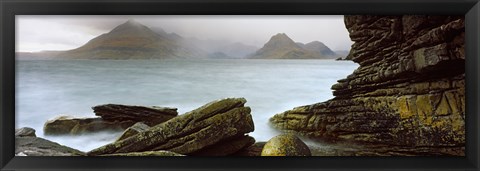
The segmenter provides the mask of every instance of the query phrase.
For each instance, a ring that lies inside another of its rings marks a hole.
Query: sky
[[[278,33],[286,33],[293,41],[298,42],[307,43],[313,41],[320,41],[333,50],[349,50],[352,43],[344,24],[342,15],[332,16],[321,15],[311,16],[302,15],[290,16],[274,15],[276,16],[256,16],[252,15],[246,16],[191,15],[193,16],[165,15],[140,16],[138,15],[129,16],[117,15],[108,16],[102,15],[98,16],[80,15],[16,15],[16,52],[35,52],[49,50],[67,50],[76,48],[82,46],[90,40],[104,33],[108,32],[114,28],[130,19],[132,19],[155,30],[160,28],[169,33],[174,32],[185,38],[194,38],[206,40],[216,40],[234,42],[239,42],[248,45],[256,46],[260,48],[274,35]]]

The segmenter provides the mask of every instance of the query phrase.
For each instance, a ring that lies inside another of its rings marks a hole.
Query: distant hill
[[[279,33],[273,36],[272,36],[270,40],[260,49],[250,56],[250,58],[255,59],[336,59],[336,54],[325,45],[318,41],[311,42],[306,44],[300,43],[296,43],[284,33]]]
[[[40,52],[16,52],[16,56],[15,58],[19,60],[48,60],[55,59],[55,57],[59,54],[63,52],[61,51],[42,51]]]
[[[159,34],[153,31],[149,28],[133,20],[130,20],[116,27],[109,32],[101,35],[91,40],[79,48],[59,53],[56,58],[59,59],[168,59],[191,58],[204,58],[207,56],[205,52],[183,46],[174,40],[179,36],[175,34]]]

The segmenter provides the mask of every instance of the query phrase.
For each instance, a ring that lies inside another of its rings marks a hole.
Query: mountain
[[[16,52],[16,56],[15,58],[19,60],[48,60],[53,59],[59,54],[63,52],[61,51],[43,51],[39,52]]]
[[[335,53],[322,43],[317,41],[311,42],[307,44],[300,43],[296,43],[284,33],[279,33],[273,36],[272,36],[270,40],[260,49],[254,54],[249,57],[255,59],[335,59]]]
[[[336,57],[336,53],[331,50],[331,49],[321,42],[317,41],[315,41],[305,44],[304,49],[308,50],[315,53],[318,53],[319,56],[322,56],[328,58],[332,58],[332,59]]]
[[[151,30],[151,29],[133,20],[128,20],[128,21],[116,27],[109,32],[101,35],[91,40],[84,45],[76,49],[66,51],[57,55],[57,59],[168,59],[191,58],[206,58],[206,53],[198,50],[183,46],[173,39],[181,37],[175,34],[168,34],[165,32],[160,34]]]

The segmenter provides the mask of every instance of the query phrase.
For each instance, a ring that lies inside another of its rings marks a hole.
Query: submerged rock
[[[16,129],[15,132],[15,137],[36,137],[35,131],[36,132],[33,128],[27,127],[21,127],[23,128]]]
[[[279,135],[272,138],[268,141],[267,142],[264,146],[261,153],[261,156],[311,156],[311,153],[309,148],[304,142],[294,135],[292,134],[282,134],[284,135]]]
[[[61,116],[54,119],[47,121],[44,125],[44,134],[49,135],[74,134],[73,135],[96,132],[101,131],[115,131],[124,130],[135,123],[131,121],[106,121],[101,118],[75,118],[71,116]]]
[[[151,107],[137,106],[126,105],[114,104],[107,104],[103,105],[99,105],[91,108],[94,110],[95,115],[99,116],[103,119],[107,121],[132,121],[135,123],[142,122],[150,126],[153,126],[166,121],[177,116],[177,108],[158,107],[156,106]]]
[[[151,127],[141,122],[139,122],[126,129],[116,141],[119,141],[128,138],[137,134],[141,132],[143,132],[149,129]]]
[[[241,136],[254,130],[254,126],[249,107],[244,107],[246,100],[243,98],[229,98],[215,101],[214,101],[194,110],[178,116],[163,123],[157,125],[145,131],[126,139],[106,145],[88,152],[90,156],[119,153],[166,150],[182,154],[188,154],[193,153],[215,144],[232,138]]]
[[[438,151],[448,151],[443,155],[465,155],[463,150],[448,150],[453,147],[465,147],[465,31],[464,16],[429,16],[415,15],[393,16],[373,16],[357,15],[355,16],[345,16],[345,23],[354,44],[347,58],[361,65],[351,75],[332,86],[334,98],[325,102],[299,107],[276,115],[269,120],[273,126],[279,129],[292,131],[318,139],[334,142],[342,141],[354,143],[400,147],[406,151],[411,150],[412,155],[419,147],[436,155]]]

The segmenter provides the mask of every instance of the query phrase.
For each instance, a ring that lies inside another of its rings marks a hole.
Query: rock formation
[[[249,107],[244,107],[246,100],[243,98],[229,98],[212,102],[194,110],[178,116],[163,123],[157,125],[145,131],[124,140],[112,143],[88,152],[88,155],[92,156],[119,153],[124,153],[150,151],[166,150],[182,154],[189,154],[214,146],[220,142],[237,138],[245,135],[245,134],[254,130],[254,126]]]
[[[159,107],[153,106],[154,107],[135,106],[115,104],[107,104],[103,105],[99,105],[91,108],[94,110],[95,115],[99,116],[103,119],[107,121],[124,121],[143,122],[149,126],[153,126],[166,121],[178,115],[176,108]]]
[[[270,119],[273,126],[279,129],[292,131],[312,137],[333,142],[345,141],[368,145],[381,145],[389,147],[401,147],[402,154],[409,153],[422,149],[423,154],[464,155],[465,137],[465,83],[464,20],[463,16],[368,16],[345,16],[345,23],[354,44],[347,58],[361,65],[351,75],[332,86],[334,98],[325,102],[299,107],[276,115]]]

